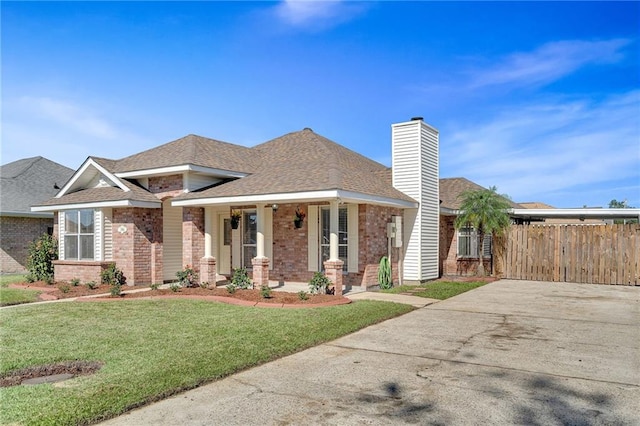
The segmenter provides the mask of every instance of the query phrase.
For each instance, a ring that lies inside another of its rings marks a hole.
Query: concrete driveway
[[[640,424],[640,288],[503,280],[360,331],[356,333],[134,411],[105,423],[109,425],[206,425],[259,424],[263,425],[314,424],[526,424],[551,425]]]

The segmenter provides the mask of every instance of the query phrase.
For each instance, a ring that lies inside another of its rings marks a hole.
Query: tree
[[[634,207],[627,205],[627,200],[619,201],[615,199],[612,199],[609,203],[609,208],[634,208]],[[637,223],[638,223],[638,219],[615,219],[614,222],[616,224]]]
[[[471,226],[476,230],[479,242],[476,246],[479,260],[478,275],[484,276],[485,272],[482,257],[482,248],[485,234],[493,237],[503,235],[505,230],[510,226],[511,222],[508,211],[511,207],[507,196],[497,194],[497,188],[494,186],[488,189],[464,191],[460,196],[461,200],[461,213],[455,220],[455,228],[459,229],[466,226]]]

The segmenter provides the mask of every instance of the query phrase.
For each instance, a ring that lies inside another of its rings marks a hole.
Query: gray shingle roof
[[[142,152],[124,158],[115,162],[114,166],[111,171],[115,173],[150,169],[189,164],[211,168],[249,173],[256,169],[256,164],[249,148],[191,134],[182,138]]]
[[[252,175],[203,191],[181,195],[178,199],[190,199],[300,192],[327,190],[337,189],[408,201],[414,200],[392,187],[390,177],[386,167],[307,129],[301,131],[290,133],[259,145],[251,149],[251,154],[257,160],[257,167]]]
[[[441,206],[447,208],[454,210],[459,210],[461,203],[461,194],[466,191],[484,190],[485,188],[465,178],[459,177],[454,178],[440,178],[439,187]],[[508,199],[513,208],[522,208],[521,206]]]
[[[31,213],[30,207],[40,203],[54,196],[59,190],[54,185],[60,188],[73,176],[74,170],[39,156],[20,160],[0,166],[0,213]]]
[[[154,195],[145,189],[138,186],[124,179],[120,180],[131,190],[127,192],[118,187],[109,187],[89,188],[70,193],[58,198],[52,198],[40,204],[42,206],[66,205],[73,204],[78,204],[96,202],[120,201],[125,200],[143,202],[150,202],[159,204],[160,200]]]

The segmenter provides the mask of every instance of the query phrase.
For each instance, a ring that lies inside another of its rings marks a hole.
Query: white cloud
[[[62,126],[70,128],[85,135],[105,139],[113,139],[117,136],[117,132],[112,125],[92,111],[85,107],[81,107],[69,101],[44,97],[28,97],[24,96],[18,100],[20,108],[24,110],[32,113],[40,118],[52,121]]]
[[[2,148],[2,156],[1,160],[3,164],[22,158],[42,156],[73,168],[77,167],[90,155],[112,158],[120,158],[131,153],[131,146],[139,145],[146,146],[150,142],[129,130],[128,118],[122,119],[119,109],[104,107],[98,108],[86,101],[72,100],[68,97],[23,96],[18,98],[3,99]]]
[[[277,5],[274,10],[277,17],[290,26],[316,30],[334,26],[351,19],[361,13],[364,9],[364,4],[360,3],[341,1],[305,0],[284,0]]]
[[[640,175],[640,124],[637,118],[640,114],[640,90],[613,96],[601,102],[582,100],[567,102],[561,100],[524,106],[520,108],[511,106],[509,110],[490,118],[487,124],[480,126],[469,125],[465,128],[445,130],[441,139],[441,169],[444,176],[464,176],[485,186],[497,185],[500,192],[509,194],[516,200],[549,200],[550,194],[570,193],[577,187],[587,188],[607,182],[618,181],[638,182]],[[590,202],[585,189],[584,203]],[[568,204],[577,204],[567,198]]]
[[[614,39],[602,41],[594,41],[572,40],[552,42],[543,45],[531,52],[524,52],[515,53],[498,60],[494,65],[482,70],[474,70],[471,82],[471,88],[501,85],[515,85],[522,86],[547,84],[568,75],[585,66],[591,64],[615,63],[624,57],[622,49],[632,42],[627,39]]]

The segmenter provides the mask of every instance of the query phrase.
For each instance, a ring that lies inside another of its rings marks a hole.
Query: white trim
[[[527,218],[535,217],[536,218],[618,218],[622,219],[626,218],[631,219],[640,217],[640,209],[636,208],[563,208],[559,209],[512,209],[508,212],[513,216]]]
[[[161,204],[160,201],[156,202],[137,201],[125,200],[118,200],[116,201],[90,202],[86,203],[69,204],[46,206],[41,206],[31,207],[33,212],[42,212],[66,210],[88,209],[92,208],[115,207],[130,207],[153,208],[161,208]]]
[[[318,222],[319,215],[319,209],[317,205],[309,205],[307,208],[307,224],[308,232],[307,230],[308,256],[308,271],[315,272],[320,271],[319,258],[319,220]]]
[[[189,172],[197,172],[219,177],[234,177],[238,178],[245,177],[249,174],[245,173],[226,170],[199,166],[188,164],[181,165],[131,171],[114,173],[116,177],[123,178],[136,178],[154,176],[168,175]]]
[[[125,185],[114,175],[105,169],[96,162],[91,158],[89,157],[81,167],[67,183],[58,193],[54,198],[59,198],[66,194],[69,189],[73,187],[74,184],[90,166],[95,167],[98,171],[111,180],[121,189],[126,192],[128,192],[131,190]]]
[[[256,195],[234,196],[210,198],[204,198],[180,200],[172,200],[172,206],[179,206],[227,205],[232,204],[240,205],[245,204],[270,203],[285,203],[289,201],[314,202],[340,199],[341,201],[359,204],[373,204],[404,208],[418,208],[417,202],[413,202],[402,200],[359,193],[350,191],[336,190],[324,190],[322,191],[317,191],[286,193],[260,194]]]

